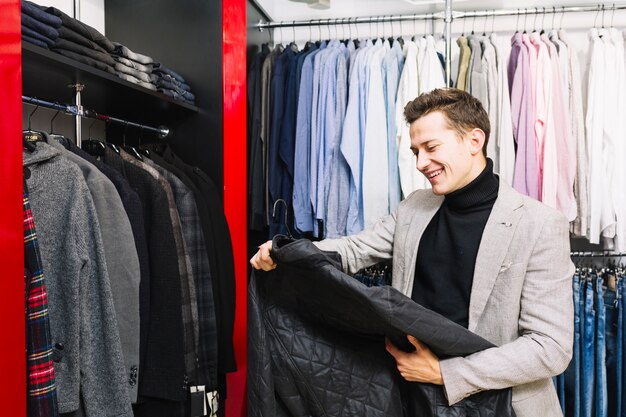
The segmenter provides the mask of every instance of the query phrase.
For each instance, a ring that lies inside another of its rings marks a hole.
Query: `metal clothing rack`
[[[109,123],[114,123],[129,126],[156,133],[159,138],[166,138],[169,134],[170,130],[164,126],[154,127],[121,119],[111,116],[100,114],[92,110],[84,109],[82,105],[79,103],[75,105],[70,105],[55,103],[23,95],[22,98],[22,102],[25,103],[48,108],[55,110],[62,111],[66,114],[76,116],[78,119],[83,118],[87,118],[99,120]],[[77,134],[77,145],[80,146],[80,139]],[[80,126],[77,122],[77,129],[80,130]]]
[[[578,251],[570,252],[570,257],[583,257],[587,258],[602,257],[621,257],[626,256],[626,252],[617,252],[606,250],[608,251]]]
[[[451,86],[451,51],[452,39],[451,26],[454,19],[465,18],[507,16],[519,16],[535,14],[557,14],[575,12],[612,12],[626,9],[626,3],[619,4],[615,3],[610,5],[600,4],[581,6],[541,7],[537,7],[518,9],[511,9],[472,11],[452,11],[452,0],[445,0],[445,10],[440,12],[406,15],[375,16],[348,18],[324,19],[272,22],[260,21],[251,27],[260,30],[278,28],[335,25],[377,23],[425,20],[444,20],[445,24],[444,35],[445,40],[446,74],[447,85]]]

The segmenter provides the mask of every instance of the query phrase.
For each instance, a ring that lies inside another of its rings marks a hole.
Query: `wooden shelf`
[[[107,115],[129,119],[142,123],[171,123],[177,118],[198,112],[198,107],[188,104],[122,79],[114,75],[63,56],[47,49],[23,42],[22,49],[23,95],[65,104],[73,104],[75,97],[75,90],[67,85],[79,83],[85,85],[82,95],[82,104],[85,108]]]

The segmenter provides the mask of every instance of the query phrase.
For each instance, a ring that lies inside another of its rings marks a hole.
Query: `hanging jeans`
[[[576,274],[573,278],[574,317],[574,330],[573,353],[572,360],[565,373],[565,391],[564,395],[565,401],[565,408],[564,415],[572,417],[580,417],[580,394],[581,380],[580,376],[581,356],[581,351],[580,347],[581,341],[581,292],[581,277]]]
[[[621,412],[622,363],[622,310],[620,280],[617,280],[614,286],[609,284],[610,288],[604,291],[605,321],[606,369],[607,393],[608,416],[620,416]],[[609,277],[606,281],[616,279]]]
[[[594,280],[595,292],[596,327],[595,378],[595,417],[607,417],[607,393],[606,362],[605,324],[605,310],[603,294],[603,277],[597,274]]]
[[[584,285],[584,309],[582,312],[583,321],[582,322],[582,352],[581,356],[582,360],[582,383],[581,394],[583,402],[582,417],[594,417],[593,408],[595,371],[595,321],[594,300],[593,281],[585,280]]]

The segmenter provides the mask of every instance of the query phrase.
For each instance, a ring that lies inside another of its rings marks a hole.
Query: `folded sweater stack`
[[[37,5],[28,1],[21,1],[21,36],[22,40],[41,47],[48,49],[52,47],[59,36],[59,29],[62,24],[61,19],[43,10]]]

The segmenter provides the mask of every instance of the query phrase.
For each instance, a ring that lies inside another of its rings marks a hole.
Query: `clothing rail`
[[[301,27],[316,26],[377,23],[388,23],[402,21],[425,20],[444,20],[446,17],[446,11],[439,12],[405,15],[371,16],[366,17],[302,20],[271,22],[260,21],[256,24],[251,26],[260,30],[267,29],[289,27]],[[451,11],[451,18],[458,18],[487,17],[496,16],[510,16],[540,14],[555,14],[575,12],[602,12],[609,13],[615,10],[621,10],[626,9],[626,3],[619,4],[615,3],[608,5],[604,4],[600,4],[581,6],[570,6],[532,7],[513,9],[466,11]]]
[[[589,258],[598,257],[621,257],[626,256],[626,252],[615,252],[606,250],[608,251],[578,251],[570,252],[570,257],[591,257]]]
[[[160,139],[168,137],[170,130],[164,126],[154,127],[133,122],[106,115],[103,115],[91,110],[84,109],[80,111],[78,106],[55,103],[23,95],[21,100],[25,103],[48,108],[65,112],[66,114],[87,118],[100,120],[111,123],[115,123],[127,126],[135,127],[143,130],[155,132]]]

